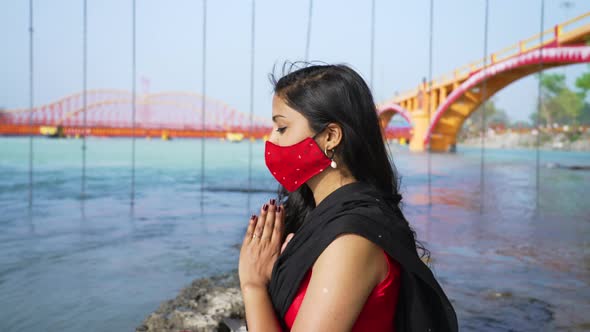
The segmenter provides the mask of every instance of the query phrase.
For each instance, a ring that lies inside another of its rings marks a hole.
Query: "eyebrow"
[[[276,118],[281,117],[286,118],[285,116],[281,115],[276,115],[272,117],[272,121],[275,122],[276,122]]]

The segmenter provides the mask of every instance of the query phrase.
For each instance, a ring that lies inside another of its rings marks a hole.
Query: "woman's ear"
[[[327,135],[326,136],[325,146],[326,150],[331,150],[337,147],[340,143],[342,139],[343,133],[342,129],[340,125],[336,123],[331,123],[327,126],[326,131]]]

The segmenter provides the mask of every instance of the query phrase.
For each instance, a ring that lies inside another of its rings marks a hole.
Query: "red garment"
[[[399,263],[391,258],[384,252],[388,262],[388,273],[384,280],[379,283],[372,291],[367,300],[352,329],[353,332],[364,331],[380,332],[383,331],[395,331],[394,320],[392,313],[396,310],[401,279]],[[290,331],[294,323],[307,289],[311,276],[311,268],[306,274],[304,279],[301,283],[298,291],[285,316],[285,322]]]

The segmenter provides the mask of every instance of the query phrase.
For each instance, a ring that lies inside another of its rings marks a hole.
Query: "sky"
[[[136,0],[137,86],[142,91],[141,78],[149,79],[149,92],[176,91],[202,92],[203,1],[185,0]],[[373,91],[376,101],[383,101],[400,92],[414,88],[428,75],[429,51],[429,0],[375,0],[375,45]],[[33,0],[34,24],[33,54],[34,105],[46,104],[81,91],[83,86],[83,0]],[[252,1],[238,0],[208,0],[206,11],[206,95],[226,103],[245,113],[250,112],[250,77]],[[308,1],[260,0],[255,2],[254,96],[254,114],[270,118],[272,89],[267,76],[275,67],[285,61],[304,60],[308,17]],[[332,63],[347,63],[360,72],[370,82],[371,40],[371,2],[358,0],[314,0],[309,59]],[[88,0],[88,88],[132,89],[132,0]],[[433,57],[433,77],[445,74],[456,68],[483,57],[484,46],[485,0],[434,0]],[[0,108],[28,108],[29,102],[29,1],[0,0]],[[488,53],[502,49],[538,33],[541,22],[541,0],[489,0]],[[527,120],[536,107],[538,83],[533,75],[513,83],[495,96],[496,104],[514,120]],[[590,1],[576,0],[545,0],[544,28],[548,29],[570,18],[590,11]],[[577,75],[587,70],[588,65],[574,65],[550,70],[565,74],[572,85]]]

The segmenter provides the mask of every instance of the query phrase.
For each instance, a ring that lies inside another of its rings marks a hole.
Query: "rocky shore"
[[[545,150],[581,151],[590,151],[590,133],[586,132],[573,140],[564,133],[555,134],[553,135],[541,134],[540,141],[540,149]],[[497,134],[493,132],[488,132],[485,138],[485,148],[509,149],[520,148],[536,148],[537,135],[531,133],[527,134],[520,134],[513,132],[509,132],[501,134]],[[458,142],[461,146],[479,147],[481,143],[481,137],[470,137]]]
[[[136,328],[136,332],[181,332],[246,331],[243,322],[245,314],[238,278],[237,271],[224,275],[194,280],[190,285],[181,290],[178,296],[174,299],[163,302],[156,311],[152,313]]]

